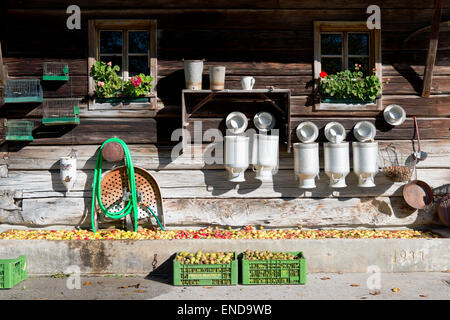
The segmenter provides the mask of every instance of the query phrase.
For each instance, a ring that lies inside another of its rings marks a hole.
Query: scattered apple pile
[[[230,263],[234,256],[234,252],[220,252],[204,253],[200,250],[195,253],[181,252],[176,256],[176,260],[183,264],[225,264]]]
[[[428,231],[408,230],[360,230],[356,229],[348,230],[319,230],[291,229],[276,229],[258,230],[250,225],[240,229],[223,229],[210,227],[198,230],[163,230],[141,228],[137,232],[125,231],[116,229],[99,231],[96,233],[86,230],[10,230],[0,234],[0,239],[44,240],[93,240],[97,239],[108,240],[112,240],[131,239],[135,240],[174,239],[274,239],[309,239],[342,238],[350,239],[361,238],[381,238],[385,239],[398,238],[406,239],[419,238],[439,238],[439,235],[433,233]]]
[[[299,258],[298,256],[295,256],[290,253],[284,252],[257,251],[247,250],[246,250],[244,253],[244,259],[247,260],[254,260],[252,261],[261,260],[295,260]]]

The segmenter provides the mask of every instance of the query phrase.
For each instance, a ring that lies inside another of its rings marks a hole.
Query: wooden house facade
[[[207,1],[142,0],[18,1],[7,0],[0,14],[1,67],[0,88],[10,79],[41,79],[43,102],[13,103],[2,101],[0,111],[0,224],[33,227],[62,226],[89,226],[93,171],[99,146],[110,137],[122,138],[130,148],[134,165],[149,170],[157,180],[162,193],[166,225],[176,227],[215,225],[229,226],[260,225],[267,227],[401,227],[439,224],[434,207],[417,211],[407,206],[402,197],[403,183],[390,181],[381,172],[375,177],[376,188],[359,188],[354,173],[348,175],[346,188],[330,190],[321,159],[321,173],[315,189],[299,189],[295,180],[293,152],[289,152],[287,141],[298,142],[294,129],[303,121],[313,121],[321,130],[319,141],[324,142],[323,128],[329,121],[338,121],[346,127],[348,141],[355,141],[351,130],[358,121],[367,120],[376,125],[381,159],[389,158],[380,151],[394,145],[399,157],[406,158],[417,148],[413,117],[417,117],[422,149],[428,153],[428,158],[418,164],[417,174],[438,192],[450,184],[450,32],[450,2],[440,0],[330,1],[265,0]],[[254,179],[254,173],[249,169],[246,182],[237,185],[228,181],[223,164],[205,162],[201,155],[210,142],[206,141],[195,152],[172,157],[173,148],[181,141],[171,133],[185,125],[189,133],[204,135],[208,129],[224,130],[224,119],[230,111],[242,111],[251,119],[256,111],[270,109],[265,100],[220,102],[212,100],[191,115],[187,124],[182,123],[182,91],[185,87],[182,59],[205,59],[204,88],[208,88],[208,65],[226,65],[225,89],[241,89],[241,76],[254,76],[256,89],[290,89],[289,111],[277,122],[281,133],[279,167],[271,183],[262,183]],[[318,22],[327,22],[335,33],[367,32],[371,44],[367,54],[356,59],[349,52],[344,58],[346,67],[355,62],[368,61],[368,66],[376,68],[383,82],[382,95],[373,109],[329,109],[320,107],[315,89],[317,76],[318,36],[329,29],[320,29]],[[130,72],[142,60],[155,77],[153,94],[148,103],[111,104],[95,102],[90,68],[102,55],[122,65],[123,72]],[[99,37],[101,30],[120,32],[130,38],[131,32],[145,30],[151,35],[148,55],[141,58],[129,48],[115,54],[102,53]],[[44,102],[61,98],[79,99],[79,125],[42,126]],[[66,195],[59,177],[59,158],[67,155],[74,149],[77,156],[78,175],[73,189]],[[33,142],[6,141],[6,126],[13,120],[27,120],[33,123]],[[44,63],[67,63],[69,70],[69,80],[55,82],[42,80]],[[400,105],[408,114],[403,125],[392,127],[383,120],[382,110],[390,104]],[[381,29],[364,30],[364,25],[371,14],[366,11],[371,4],[380,7]],[[74,4],[80,7],[80,28],[69,29],[67,8]]]

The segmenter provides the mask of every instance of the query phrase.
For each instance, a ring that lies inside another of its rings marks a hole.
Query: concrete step
[[[307,261],[307,273],[330,272],[355,272],[364,273],[370,270],[393,273],[400,272],[442,271],[450,269],[450,238],[436,238],[434,239],[313,239],[279,240],[117,240],[80,240],[60,241],[38,240],[0,240],[0,259],[16,258],[23,253],[28,259],[28,272],[32,275],[50,275],[60,272],[67,273],[74,268],[79,268],[81,274],[97,275],[114,274],[129,274],[144,275],[171,274],[172,259],[177,251],[231,251],[242,252],[246,250],[303,251]]]

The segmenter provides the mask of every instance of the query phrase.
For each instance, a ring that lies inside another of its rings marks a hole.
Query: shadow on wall
[[[186,88],[185,85],[185,80],[184,69],[180,69],[166,76],[158,81],[156,88],[159,97],[165,105],[181,105],[181,96],[182,90]],[[209,77],[207,74],[203,74],[202,79],[202,88],[205,90],[209,90]]]
[[[422,93],[423,81],[420,75],[415,71],[413,69],[410,65],[400,64],[394,63],[393,66],[396,71],[405,79],[406,79],[417,94],[421,94]]]

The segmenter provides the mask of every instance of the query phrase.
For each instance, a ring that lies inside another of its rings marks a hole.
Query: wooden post
[[[422,97],[429,97],[432,85],[432,78],[433,70],[435,62],[437,49],[438,45],[439,29],[441,16],[442,6],[443,0],[435,0],[435,6],[434,11],[431,28],[429,47],[428,52],[427,59],[425,67],[422,93]]]
[[[1,40],[0,42],[0,105],[1,107],[4,103],[5,86],[6,82],[6,75],[5,68],[3,64],[2,52],[1,45]]]
[[[93,97],[95,89],[94,80],[92,75],[91,74],[91,69],[95,62],[97,58],[97,50],[96,46],[97,42],[97,38],[96,21],[94,20],[89,20],[88,23],[88,36],[89,46],[88,67],[88,73],[89,77],[88,88],[88,92],[91,97]]]

